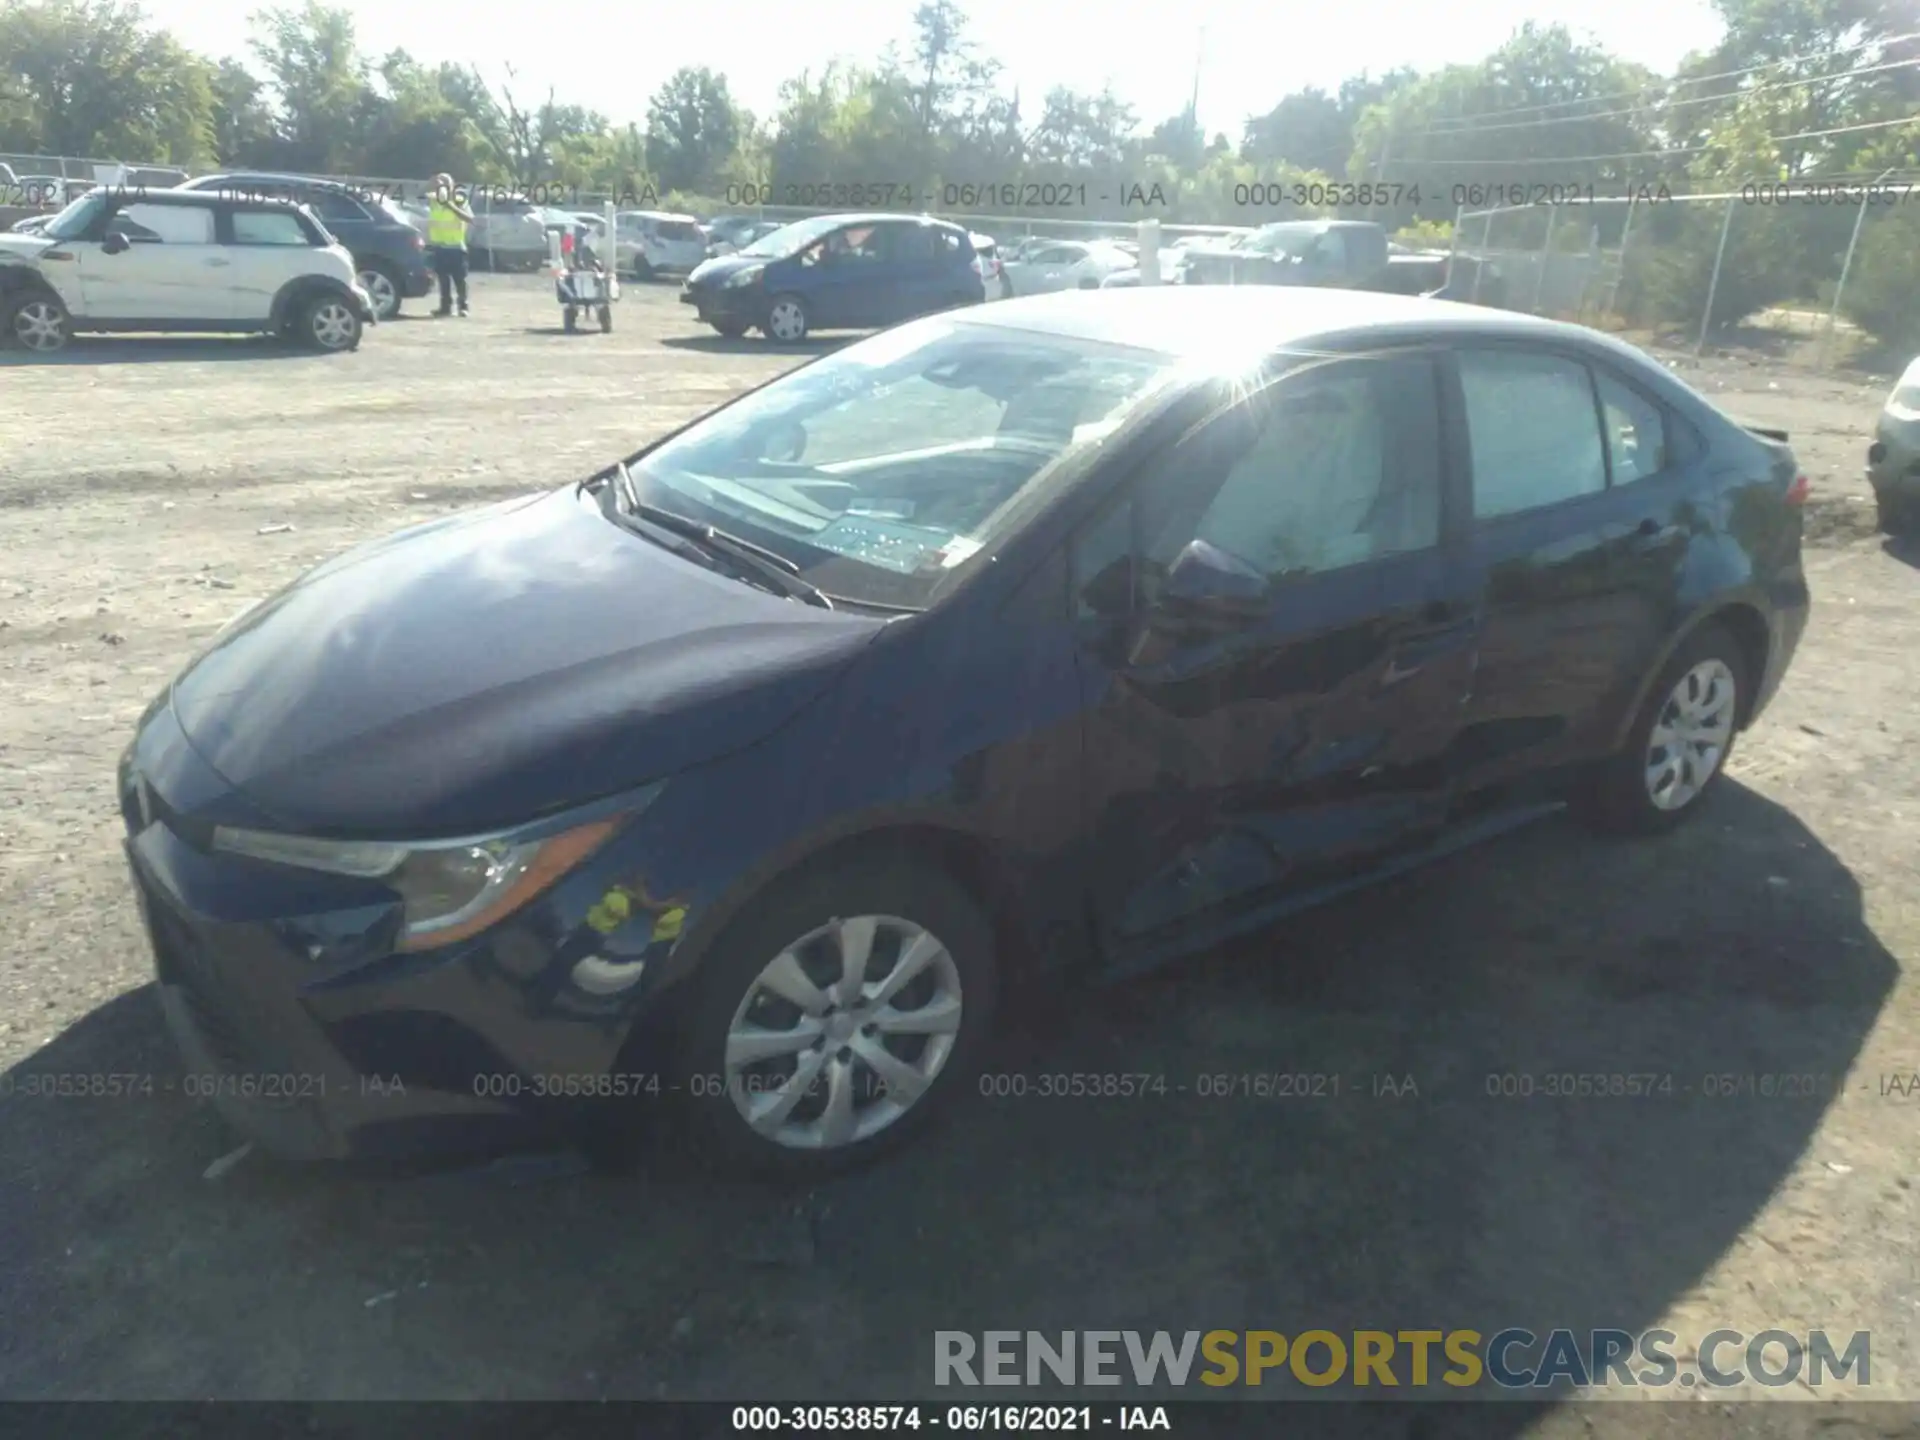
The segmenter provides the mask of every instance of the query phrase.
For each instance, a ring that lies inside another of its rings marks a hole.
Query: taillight
[[[1808,499],[1810,488],[1810,482],[1808,476],[1803,473],[1797,475],[1785,494],[1784,500],[1788,506],[1797,507],[1804,505]]]

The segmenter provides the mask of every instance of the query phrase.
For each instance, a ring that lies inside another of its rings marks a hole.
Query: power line
[[[1654,80],[1643,86],[1574,99],[1515,106],[1485,112],[1483,116],[1455,118],[1460,127],[1470,129],[1481,119],[1521,114],[1644,96],[1649,90],[1704,84],[1721,79],[1731,79],[1814,60],[1829,60],[1874,46],[1886,46],[1920,39],[1920,31],[1866,39],[1824,51],[1808,52],[1725,71],[1690,77]]]
[[[1666,102],[1671,106],[1699,105],[1739,99],[1747,95],[1798,88],[1882,72],[1920,67],[1920,56],[1914,59],[1889,62],[1822,75],[1754,86],[1724,95],[1700,96]],[[1402,138],[1417,138],[1427,136],[1475,135],[1517,129],[1526,129],[1644,115],[1652,106],[1642,106],[1602,112],[1487,125],[1474,124],[1449,128],[1429,127]]]
[[[1422,165],[1445,167],[1492,167],[1512,169],[1522,165],[1540,167],[1650,158],[1668,158],[1705,153],[1718,147],[1711,145],[1599,155],[1529,157],[1522,160],[1439,159],[1428,158],[1399,161],[1387,160],[1387,164]],[[1896,119],[1768,137],[1769,143],[1779,144],[1910,125],[1920,125],[1920,113]]]

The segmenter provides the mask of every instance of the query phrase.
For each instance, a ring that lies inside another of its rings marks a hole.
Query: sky
[[[1185,109],[1199,64],[1199,115],[1204,129],[1239,139],[1243,122],[1308,84],[1332,91],[1348,75],[1409,65],[1424,70],[1477,59],[1504,41],[1524,20],[1564,24],[1626,59],[1668,71],[1687,52],[1715,44],[1721,29],[1707,0],[1343,0],[1291,7],[1271,0],[1191,0],[1101,5],[1063,0],[962,0],[978,49],[1002,62],[1005,83],[1019,86],[1025,113],[1037,117],[1040,97],[1054,85],[1095,92],[1109,82],[1148,126]],[[680,0],[579,0],[557,7],[444,0],[331,0],[354,13],[361,48],[374,57],[402,47],[424,62],[472,63],[497,91],[510,63],[520,79],[510,84],[523,106],[553,87],[558,100],[599,110],[618,122],[643,121],[649,96],[679,67],[706,65],[726,76],[736,102],[769,117],[782,80],[838,58],[869,62],[891,41],[907,42],[916,0],[731,0],[712,5]],[[200,53],[248,59],[249,18],[263,0],[144,0],[147,15]]]

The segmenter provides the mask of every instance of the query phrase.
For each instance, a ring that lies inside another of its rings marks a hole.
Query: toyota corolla
[[[1669,829],[1707,804],[1735,741],[1781,683],[1809,612],[1799,549],[1806,484],[1782,435],[1743,428],[1634,349],[1588,330],[1442,302],[1335,291],[1150,289],[1037,298],[917,321],[811,362],[563,490],[434,521],[343,554],[233,623],[152,702],[121,765],[127,848],[171,1031],[230,1121],[275,1150],[309,1158],[391,1153],[581,1123],[596,1134],[667,1118],[728,1164],[791,1176],[847,1165],[906,1139],[973,1087],[1010,981],[1123,975],[1211,944],[1572,801],[1599,826],[1637,833]]]

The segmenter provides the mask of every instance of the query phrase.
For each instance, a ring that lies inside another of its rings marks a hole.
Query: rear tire
[[[790,877],[752,905],[717,942],[698,978],[675,1074],[691,1092],[684,1116],[696,1152],[724,1172],[804,1182],[864,1165],[912,1140],[971,1090],[987,1049],[998,990],[993,925],[962,887],[934,867],[882,853],[868,852]],[[865,941],[871,959],[849,982],[842,961]],[[819,1032],[813,1044],[782,1046],[776,1036],[790,1030],[797,1036]],[[778,1111],[786,1100],[784,1118],[751,1124],[745,1110]],[[812,1080],[795,1094],[788,1076],[804,1068]],[[814,1012],[784,998],[812,990]],[[759,1040],[771,1058],[744,1061]],[[898,966],[913,977],[889,992]]]
[[[1729,630],[1711,621],[1687,638],[1667,663],[1649,693],[1622,749],[1597,767],[1577,801],[1585,820],[1603,833],[1649,836],[1673,829],[1698,810],[1724,774],[1751,691],[1747,657]]]
[[[306,300],[300,307],[297,333],[308,346],[324,353],[341,353],[358,349],[363,333],[362,321],[348,300],[339,295],[324,293]]]
[[[403,303],[403,286],[399,276],[384,263],[370,263],[360,269],[357,278],[372,300],[376,320],[382,323],[392,320],[400,313]]]
[[[601,305],[598,311],[598,317],[599,327],[602,333],[611,333],[612,327],[612,313],[609,305]]]
[[[571,334],[577,331],[577,316],[576,307],[568,306],[563,309],[563,327],[566,333]]]

